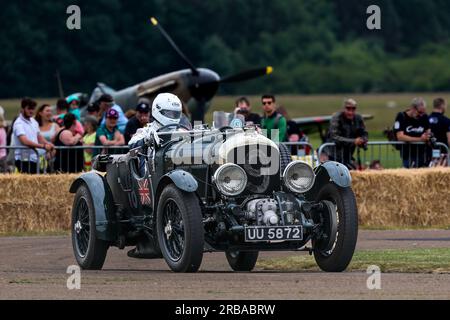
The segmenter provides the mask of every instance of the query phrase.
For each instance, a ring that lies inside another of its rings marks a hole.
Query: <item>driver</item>
[[[157,146],[161,143],[160,138],[157,133],[157,131],[165,126],[174,125],[167,128],[171,130],[174,130],[180,122],[182,111],[182,104],[180,100],[176,95],[169,93],[160,93],[154,100],[152,106],[152,115],[153,121],[142,128],[138,129],[136,133],[131,139],[128,144],[131,148],[142,146],[153,138]],[[136,248],[132,249],[128,252],[128,257],[139,258],[160,258],[161,256],[159,252],[155,249],[156,245],[149,242],[138,242]],[[145,164],[144,158],[141,158],[139,171],[143,172]]]
[[[152,114],[153,121],[143,128],[137,130],[136,134],[131,139],[128,144],[131,148],[135,148],[141,146],[153,136],[154,141],[158,146],[161,142],[161,138],[155,133],[162,127],[170,125],[175,125],[171,128],[175,128],[180,122],[182,111],[182,104],[180,100],[176,95],[169,93],[160,93],[154,100],[152,106]]]

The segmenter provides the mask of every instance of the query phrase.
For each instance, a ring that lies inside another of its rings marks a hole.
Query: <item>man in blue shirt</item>
[[[95,146],[121,146],[125,145],[124,137],[120,132],[117,125],[119,116],[117,111],[111,107],[106,113],[106,120],[105,124],[99,127],[96,132]],[[124,153],[124,151],[120,149],[112,149],[108,150],[103,150],[109,154]],[[93,150],[93,155],[97,155],[102,150],[98,149]]]
[[[103,94],[99,99],[98,101],[100,110],[100,112],[102,119],[100,125],[104,126],[106,122],[106,115],[109,110],[112,109],[116,110],[118,114],[118,118],[117,125],[119,130],[123,135],[125,131],[125,130],[128,120],[124,113],[122,109],[119,105],[115,104],[114,100],[112,96],[108,94]]]

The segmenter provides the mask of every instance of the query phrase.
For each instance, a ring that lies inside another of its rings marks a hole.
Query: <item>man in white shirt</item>
[[[24,98],[21,103],[21,112],[19,116],[15,121],[13,126],[12,145],[16,147],[27,147],[31,149],[40,149],[40,152],[49,151],[53,149],[54,145],[46,140],[40,133],[38,122],[33,117],[37,103],[29,98]],[[15,149],[15,164],[20,173],[37,173],[38,163],[38,153],[33,150]]]

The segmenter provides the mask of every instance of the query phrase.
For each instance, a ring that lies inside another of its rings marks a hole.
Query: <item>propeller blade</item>
[[[157,27],[164,37],[181,58],[185,61],[195,75],[199,75],[197,69],[194,65],[187,57],[179,48],[165,30],[159,23],[156,18],[152,17],[151,16],[150,20],[153,26]]]
[[[267,67],[248,70],[233,75],[227,76],[225,77],[220,80],[221,83],[225,83],[238,82],[247,80],[271,74],[273,72],[273,68],[271,66],[267,66]]]

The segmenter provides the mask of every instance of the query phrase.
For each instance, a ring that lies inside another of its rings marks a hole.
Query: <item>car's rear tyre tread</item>
[[[231,268],[235,271],[252,271],[254,268],[256,264],[258,257],[259,253],[258,251],[238,252],[234,254],[236,256],[233,256],[228,250],[226,253],[226,257],[229,264]]]

